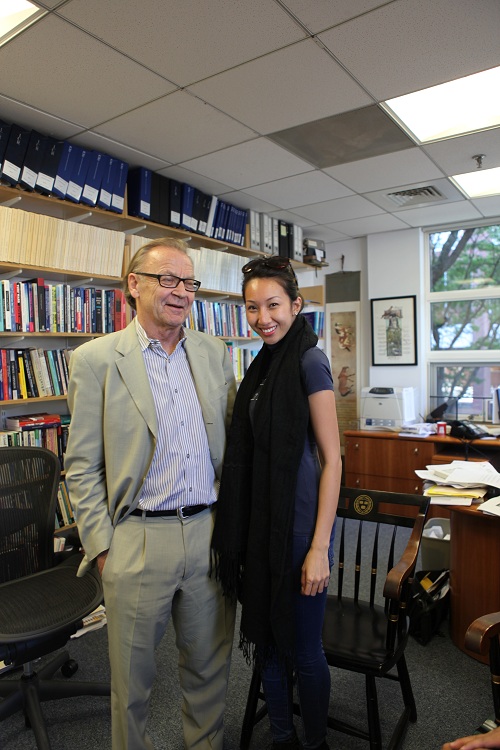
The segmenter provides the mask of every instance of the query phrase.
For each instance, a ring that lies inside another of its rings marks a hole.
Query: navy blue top
[[[319,481],[321,471],[318,456],[316,443],[311,423],[309,423],[303,455],[299,467],[297,478],[294,524],[294,534],[312,537],[314,530],[317,516]],[[308,396],[320,391],[329,390],[334,390],[333,381],[329,361],[324,352],[317,347],[313,347],[304,353],[301,363],[304,385]]]

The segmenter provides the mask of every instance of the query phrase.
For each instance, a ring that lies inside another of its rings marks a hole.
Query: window
[[[450,419],[466,417],[486,421],[490,416],[491,389],[500,386],[500,224],[432,232],[428,236],[428,299],[430,382],[429,387],[431,411],[444,402],[449,404],[447,415]]]

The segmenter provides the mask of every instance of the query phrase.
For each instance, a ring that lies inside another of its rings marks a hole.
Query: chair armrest
[[[420,542],[425,520],[425,514],[420,513],[417,517],[414,524],[412,532],[405,549],[399,561],[388,573],[384,587],[383,596],[398,601],[401,599],[401,594],[403,585],[407,578],[413,573],[416,563],[420,546]]]
[[[490,642],[493,637],[500,635],[500,612],[488,614],[474,620],[468,628],[465,637],[465,647],[475,653],[484,655],[489,652]]]

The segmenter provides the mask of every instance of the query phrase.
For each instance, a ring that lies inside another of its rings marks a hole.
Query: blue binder
[[[66,141],[63,146],[62,152],[57,169],[53,189],[53,194],[58,197],[64,199],[66,195],[73,168],[73,164],[77,153],[78,147]]]
[[[127,181],[128,169],[129,165],[125,162],[117,159],[117,165],[114,174],[113,189],[110,209],[117,213],[123,213],[124,207],[124,201]]]
[[[98,151],[89,151],[89,160],[87,173],[80,203],[93,207],[96,206],[103,177],[106,160],[105,155]]]

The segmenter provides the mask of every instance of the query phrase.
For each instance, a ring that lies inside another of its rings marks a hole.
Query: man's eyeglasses
[[[282,256],[273,256],[266,258],[256,258],[251,260],[242,267],[242,273],[246,274],[256,270],[260,267],[264,267],[276,270],[281,270],[290,269],[292,273],[294,273],[289,258]]]
[[[183,278],[172,275],[152,274],[153,273],[139,272],[136,271],[135,274],[157,279],[158,283],[165,288],[176,288],[180,282],[183,282],[185,290],[189,292],[195,292],[201,287],[201,282],[192,278]]]

